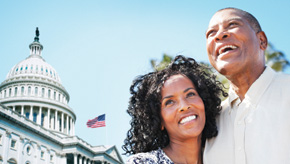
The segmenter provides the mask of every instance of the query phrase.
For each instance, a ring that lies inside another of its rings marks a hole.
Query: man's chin
[[[221,64],[214,68],[219,72],[219,73],[225,76],[230,76],[228,75],[232,74],[233,71],[235,67],[233,64],[227,63],[223,63],[221,66]]]

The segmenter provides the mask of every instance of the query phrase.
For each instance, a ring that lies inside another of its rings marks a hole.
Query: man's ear
[[[268,42],[266,34],[262,31],[261,31],[257,33],[258,38],[260,42],[260,47],[262,50],[266,50],[267,46],[268,46]]]

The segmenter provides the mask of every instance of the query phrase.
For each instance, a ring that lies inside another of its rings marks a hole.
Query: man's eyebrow
[[[232,17],[234,18],[230,18],[223,21],[222,24],[224,22],[228,22],[236,20],[237,21],[242,22],[243,20],[243,18],[237,17]],[[206,35],[208,31],[212,28],[218,24],[214,24],[216,25],[211,26],[206,29],[205,34]]]
[[[243,21],[243,19],[239,17],[235,17],[225,20],[225,22],[233,21],[234,20],[239,21]]]

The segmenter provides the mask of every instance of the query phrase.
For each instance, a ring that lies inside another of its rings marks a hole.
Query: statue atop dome
[[[40,33],[39,32],[38,27],[36,27],[36,35],[34,39],[35,42],[39,42],[39,37]]]

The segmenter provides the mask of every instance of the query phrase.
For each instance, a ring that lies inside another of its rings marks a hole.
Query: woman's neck
[[[163,150],[168,157],[176,164],[202,164],[202,160],[201,141],[201,137],[199,137],[194,139],[183,141],[171,140],[168,146],[164,148],[163,149]]]

